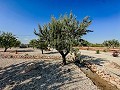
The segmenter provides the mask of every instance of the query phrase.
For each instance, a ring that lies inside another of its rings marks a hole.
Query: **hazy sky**
[[[60,14],[69,13],[71,11],[76,15],[78,20],[80,21],[86,16],[90,16],[90,17],[92,20],[93,21],[89,28],[90,29],[94,31],[95,32],[90,33],[87,35],[82,38],[84,38],[89,41],[95,43],[100,43],[104,41],[105,40],[114,39],[114,38],[119,40],[120,42],[120,0],[0,0],[0,31],[11,32],[17,36],[23,43],[25,43],[29,42],[29,40],[38,37],[33,34],[34,28],[38,29],[38,23],[42,25],[45,24],[50,21],[51,14],[52,15],[56,16],[54,17],[59,17]]]

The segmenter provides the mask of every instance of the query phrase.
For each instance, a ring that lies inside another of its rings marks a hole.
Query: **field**
[[[103,51],[112,52],[116,50],[117,52],[118,50],[119,52],[120,48],[109,48],[109,49],[106,47],[78,47],[79,49],[84,50],[89,50],[94,51],[98,50]]]
[[[40,50],[36,49],[29,48],[25,48],[21,49],[22,48],[16,48],[8,49],[8,51],[3,53],[3,49],[0,49],[0,90],[34,90],[32,89],[39,90],[119,90],[120,88],[120,56],[118,57],[114,57],[112,56],[112,52],[101,52],[101,51],[105,49],[105,48],[93,48],[88,50],[84,50],[87,48],[80,48],[81,56],[81,60],[86,61],[85,63],[86,67],[84,67],[79,64],[74,64],[73,62],[70,53],[67,57],[67,65],[62,65],[62,59],[60,55],[57,51],[53,49],[50,51],[44,51],[44,54],[42,55]],[[96,50],[100,49],[100,53],[101,54],[96,54]],[[16,55],[16,51],[17,49],[17,53]]]

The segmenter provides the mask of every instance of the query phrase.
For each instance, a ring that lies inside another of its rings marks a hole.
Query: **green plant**
[[[20,41],[16,39],[18,38],[14,37],[16,36],[11,33],[7,32],[2,32],[0,35],[0,46],[5,48],[4,52],[6,52],[8,48],[15,47],[19,46],[20,45]]]
[[[98,50],[96,50],[96,54],[100,54],[100,51]]]
[[[71,48],[71,53],[70,51],[71,55],[73,52],[75,55],[76,56],[79,51],[79,49],[77,48]]]
[[[37,40],[36,39],[32,39],[31,41],[30,39],[29,46],[32,47],[33,47],[33,50],[35,48],[37,44]]]
[[[83,19],[82,22],[78,21],[75,16],[71,13],[70,14],[70,15],[65,14],[64,16],[60,16],[59,20],[54,17],[51,18],[51,22],[50,22],[47,24],[42,27],[44,28],[41,28],[40,24],[39,27],[39,33],[36,32],[36,30],[34,31],[35,35],[40,36],[38,37],[42,39],[42,41],[47,42],[50,46],[51,47],[56,49],[61,55],[63,60],[63,64],[66,65],[66,57],[70,52],[71,48],[75,45],[76,42],[80,42],[79,41],[83,35],[88,34],[86,33],[91,32],[91,30],[87,30],[87,28],[91,23],[91,19],[90,21],[88,16]]]
[[[113,47],[111,48],[119,47],[120,45],[119,41],[114,39],[112,40],[107,40],[103,42],[103,45],[109,48],[110,48]]]
[[[48,49],[47,46],[48,48],[48,43],[45,41],[38,39],[37,42],[36,48],[41,49],[43,55],[43,50],[47,50]]]

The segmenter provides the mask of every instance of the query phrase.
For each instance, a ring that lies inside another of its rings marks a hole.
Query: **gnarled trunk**
[[[64,55],[64,52],[63,51],[59,51],[59,52],[61,55],[63,60],[63,64],[66,65],[66,57],[69,52],[68,50]]]
[[[8,48],[5,48],[4,52],[6,52]]]
[[[42,52],[43,55],[43,49],[41,50]]]
[[[66,57],[67,56],[63,55],[62,54],[63,64],[66,65]]]

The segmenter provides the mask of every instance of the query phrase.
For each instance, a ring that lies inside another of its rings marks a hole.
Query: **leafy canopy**
[[[11,33],[7,32],[2,32],[0,35],[0,46],[6,49],[4,51],[6,52],[7,49],[12,47],[16,47],[20,45],[20,41],[16,39],[18,38],[14,37],[16,36]]]
[[[55,17],[51,17],[51,22],[50,22],[47,24],[42,27],[44,28],[41,28],[40,24],[39,27],[39,31],[37,34],[36,29],[34,33],[39,36],[39,38],[43,41],[48,43],[51,47],[56,49],[62,56],[64,61],[66,61],[65,58],[66,56],[70,51],[74,45],[74,42],[79,42],[82,36],[88,33],[89,32],[91,32],[91,30],[87,30],[87,28],[91,23],[91,19],[90,21],[88,16],[84,18],[82,22],[80,22],[76,19],[76,15],[75,17],[71,12],[69,15],[65,14],[64,16],[60,16],[57,20]]]
[[[71,13],[70,14],[70,15],[65,14],[65,15],[60,17],[58,20],[54,17],[51,18],[51,22],[48,25],[49,37],[50,45],[55,48],[57,49],[55,50],[62,51],[70,51],[70,50],[74,44],[74,42],[79,42],[79,41],[83,35],[88,34],[86,33],[91,31],[86,29],[91,23],[91,20],[90,22],[89,17],[85,17],[82,22],[77,21],[75,16]]]
[[[120,44],[118,40],[113,39],[111,40],[107,40],[103,42],[103,45],[109,48],[114,47],[112,48],[119,47],[120,45]]]

